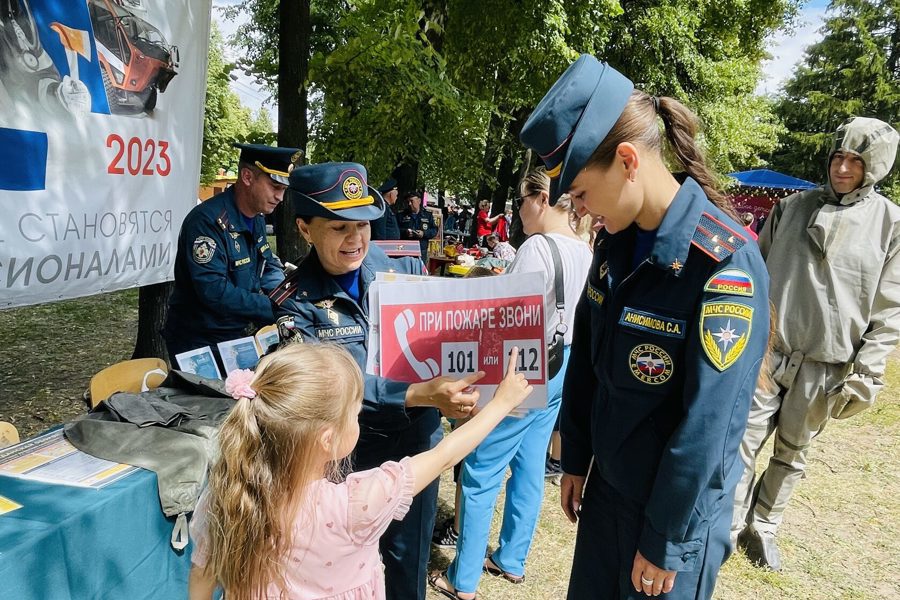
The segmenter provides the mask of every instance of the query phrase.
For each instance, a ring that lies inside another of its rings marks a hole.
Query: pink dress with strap
[[[294,543],[287,561],[285,598],[292,600],[381,600],[385,598],[384,574],[378,547],[378,540],[393,520],[401,520],[409,510],[413,496],[413,479],[406,458],[399,462],[387,462],[379,468],[352,474],[343,483],[335,484],[323,479],[311,484],[309,501],[313,514],[299,516],[294,527]],[[205,491],[191,522],[191,533],[194,543],[192,562],[199,567],[205,566],[208,559],[208,540],[206,512],[207,501]],[[266,598],[281,599],[280,590],[273,584],[268,589]]]

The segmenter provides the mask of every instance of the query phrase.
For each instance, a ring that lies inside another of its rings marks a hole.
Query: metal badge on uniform
[[[605,261],[599,266],[598,273],[598,278],[601,280],[605,278],[608,272],[608,266],[606,261]]]
[[[326,310],[326,314],[328,318],[333,324],[338,325],[340,322],[339,314],[333,308],[334,302],[335,304],[335,299],[331,299],[327,300],[323,300],[319,302],[315,303],[315,306]]]
[[[356,177],[350,176],[343,182],[342,190],[347,199],[360,199],[363,195],[363,187],[361,181]]]
[[[629,364],[632,373],[639,381],[652,385],[661,385],[670,379],[674,371],[674,367],[671,357],[663,348],[653,344],[640,344],[634,347],[629,357]]]
[[[752,277],[744,270],[733,268],[729,268],[715,273],[705,284],[704,291],[714,293],[743,296],[752,297],[754,292],[754,286]]]
[[[216,248],[216,242],[212,238],[205,236],[198,236],[193,243],[193,255],[194,261],[198,264],[205,264],[210,262],[214,255]]]
[[[241,252],[241,248],[240,244],[236,238],[234,241],[234,243],[235,251],[239,253]]]
[[[701,345],[706,355],[719,371],[724,371],[736,362],[745,349],[749,339],[752,324],[753,308],[742,303],[726,302],[707,302],[702,304],[701,311],[700,327]]]

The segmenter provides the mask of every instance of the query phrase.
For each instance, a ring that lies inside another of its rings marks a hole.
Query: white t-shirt
[[[548,234],[557,244],[563,269],[565,301],[565,322],[567,326],[564,343],[569,346],[572,341],[575,307],[582,294],[585,282],[592,260],[592,254],[587,244],[582,240],[553,233]],[[515,273],[538,272],[544,275],[545,298],[546,334],[548,342],[552,339],[559,320],[556,304],[554,281],[553,257],[548,243],[541,235],[532,235],[520,247],[512,264],[506,269],[506,273]]]

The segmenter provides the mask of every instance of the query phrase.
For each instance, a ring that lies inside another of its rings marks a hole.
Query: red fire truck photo
[[[135,10],[142,5],[134,0],[89,0],[90,17],[92,22],[101,72],[111,113],[123,114],[150,113],[156,108],[158,94],[164,92],[172,79],[176,74],[180,57],[177,46],[169,44],[159,29],[135,14]]]

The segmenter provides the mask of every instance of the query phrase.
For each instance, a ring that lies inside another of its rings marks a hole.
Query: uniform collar
[[[228,232],[249,232],[254,235],[259,214],[253,217],[253,230],[247,228],[244,218],[242,214],[237,207],[235,195],[233,186],[227,189],[223,194],[228,194],[225,198],[225,205],[228,216]]]
[[[649,257],[650,262],[660,269],[674,272],[675,276],[680,275],[687,261],[693,237],[704,211],[708,206],[708,199],[700,186],[691,178],[687,178],[682,184],[663,218],[658,230],[655,242]]]
[[[295,295],[302,298],[312,300],[334,297],[340,297],[355,302],[340,286],[332,275],[324,271],[314,247],[301,264],[302,275],[297,278],[298,282]],[[371,283],[376,278],[377,265],[388,259],[383,251],[374,244],[370,242],[367,254],[360,268],[360,305],[362,304]]]

